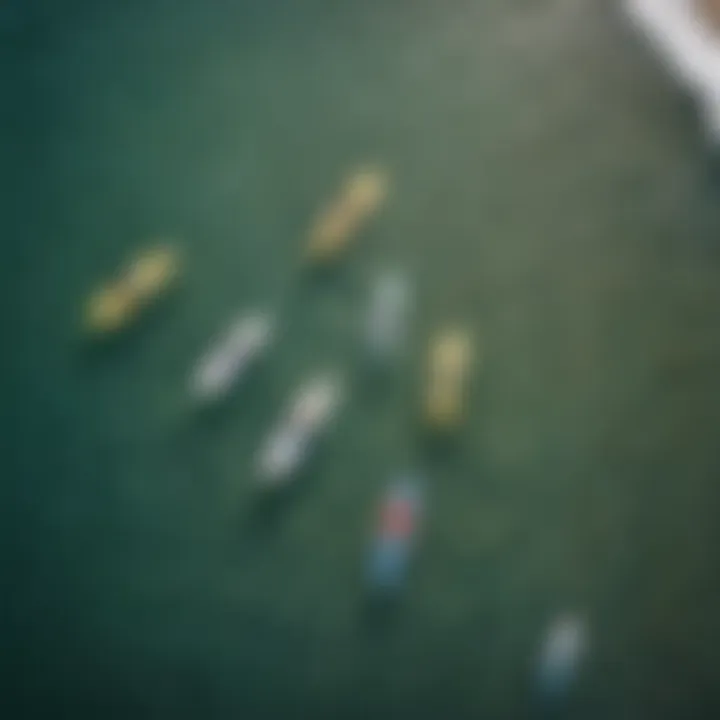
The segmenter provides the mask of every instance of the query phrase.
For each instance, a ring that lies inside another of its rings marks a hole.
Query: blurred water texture
[[[531,664],[546,622],[565,607],[582,607],[593,624],[593,645],[570,704],[576,718],[703,718],[718,717],[718,456],[720,321],[718,205],[694,120],[673,88],[608,5],[584,0],[511,0],[246,2],[182,0],[36,2],[2,28],[0,74],[8,100],[1,113],[6,200],[0,285],[4,302],[4,527],[12,629],[5,634],[17,716],[208,718],[529,717]],[[269,511],[255,508],[250,476],[253,454],[289,392],[321,363],[354,368],[369,279],[384,264],[406,267],[418,284],[411,361],[379,393],[366,392],[360,378],[331,441],[292,500]],[[157,233],[181,237],[189,268],[183,290],[127,338],[98,357],[79,340],[79,313],[86,294]],[[402,607],[384,626],[368,622],[362,611],[362,569],[378,495],[391,473],[421,460],[428,475],[427,526]],[[467,322],[482,343],[484,363],[474,382],[470,423],[453,452],[427,457],[415,431],[423,354],[428,333],[447,320]],[[286,309],[282,348],[221,412],[197,421],[185,397],[189,370],[210,339],[238,310],[269,300]],[[351,167],[369,159],[391,168],[395,187],[386,211],[325,286],[307,288],[297,263],[310,219]]]

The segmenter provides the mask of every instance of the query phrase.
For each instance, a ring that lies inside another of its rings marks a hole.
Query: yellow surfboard
[[[121,283],[117,282],[108,285],[95,292],[90,298],[85,309],[85,325],[88,330],[95,333],[109,333],[117,331],[128,325],[137,312],[138,307],[133,297]]]
[[[179,274],[180,265],[178,252],[167,244],[141,252],[131,263],[120,277],[102,287],[90,297],[85,308],[84,318],[86,328],[91,332],[101,334],[117,332],[131,324],[145,307],[166,291],[173,283]]]
[[[440,333],[431,343],[429,351],[429,367],[425,409],[427,421],[433,427],[439,429],[448,429],[458,425],[462,420],[465,414],[468,375],[473,361],[473,345],[470,333],[461,328],[449,328]]]
[[[346,181],[338,195],[318,216],[310,231],[307,255],[310,260],[319,263],[331,262],[339,257],[346,249],[365,221],[379,210],[388,195],[389,187],[388,177],[382,169],[367,167],[356,171]]]

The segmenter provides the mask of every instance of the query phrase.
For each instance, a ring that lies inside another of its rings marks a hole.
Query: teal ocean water
[[[560,610],[579,608],[590,619],[592,645],[567,709],[573,718],[714,718],[720,711],[719,532],[720,255],[717,190],[707,172],[695,124],[670,84],[612,11],[588,0],[370,0],[233,2],[229,0],[46,1],[6,3],[0,21],[2,163],[3,433],[3,541],[9,626],[4,638],[14,717],[181,718],[531,718],[531,664],[546,623]],[[352,382],[348,406],[297,493],[272,515],[257,513],[252,484],[252,456],[288,395],[308,373],[330,365],[343,368]],[[427,523],[405,597],[381,626],[364,614],[362,566],[378,494],[390,476],[411,463],[428,472]],[[128,335],[101,353],[90,350],[80,331],[80,313],[87,294],[155,236],[177,237],[187,263],[182,287]],[[196,418],[186,398],[188,371],[208,342],[238,308],[268,302],[283,309],[284,333],[268,364],[215,415]],[[309,284],[298,262],[310,219],[351,168],[370,159],[388,166],[395,184],[387,207],[327,283]],[[456,319],[473,329],[483,355],[472,385],[470,421],[453,449],[432,454],[416,429],[424,350],[433,329]],[[387,264],[406,267],[417,283],[418,301],[409,357],[382,388],[369,386],[359,368],[357,330],[370,277]]]

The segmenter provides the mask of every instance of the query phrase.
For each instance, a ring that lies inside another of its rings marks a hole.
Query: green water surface
[[[568,718],[719,718],[718,423],[720,419],[720,263],[717,202],[693,121],[670,84],[613,12],[587,0],[390,0],[63,2],[27,2],[23,22],[0,35],[6,209],[2,223],[5,381],[5,520],[11,629],[6,638],[16,717],[127,718],[526,718],[534,712],[529,688],[534,654],[545,624],[560,610],[577,608],[589,617],[593,640],[568,709]],[[292,390],[310,372],[337,365],[352,384],[345,412],[295,495],[274,512],[257,512],[252,482],[253,454]],[[382,624],[364,613],[362,566],[377,497],[388,477],[410,463],[426,468],[429,484],[423,543],[401,606]],[[103,351],[89,349],[78,329],[86,294],[158,234],[178,237],[187,265],[182,287],[128,336]],[[267,365],[214,416],[193,416],[186,393],[188,374],[199,353],[238,309],[266,302],[282,309],[283,335]],[[394,190],[386,208],[331,279],[312,285],[298,262],[310,218],[350,169],[372,159],[392,172]],[[470,422],[453,449],[432,452],[416,429],[423,355],[430,331],[448,321],[468,323],[482,358],[472,385]],[[369,278],[387,264],[405,267],[415,279],[418,299],[410,353],[383,386],[369,385],[359,366],[357,333]]]

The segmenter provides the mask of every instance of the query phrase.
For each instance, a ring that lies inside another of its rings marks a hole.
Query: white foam
[[[693,0],[624,0],[624,8],[631,22],[646,36],[661,60],[678,82],[691,92],[699,103],[702,119],[711,138],[716,142],[720,142],[720,31],[714,30],[708,22],[701,17]]]

